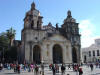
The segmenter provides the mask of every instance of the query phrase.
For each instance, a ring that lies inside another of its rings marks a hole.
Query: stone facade
[[[26,14],[26,15],[24,19],[24,27],[22,31],[22,36],[21,34],[22,38],[21,40],[22,42],[22,49],[21,51],[22,59],[24,62],[31,63],[33,62],[38,64],[42,62],[43,63],[49,63],[47,64],[54,63],[80,63],[81,58],[80,53],[81,53],[80,49],[81,47],[80,40],[80,36],[79,32],[78,23],[77,24],[75,20],[71,15],[71,11],[68,11],[68,15],[66,19],[64,20],[64,24],[60,25],[62,26],[60,27],[59,28],[57,23],[55,28],[50,22],[48,25],[42,26],[42,18],[44,17],[40,16],[40,12],[35,8],[35,4],[33,3],[32,2],[31,8]]]
[[[88,47],[84,48],[82,48],[82,58],[84,63],[96,62],[100,62],[100,39],[96,39],[95,42],[95,43]]]

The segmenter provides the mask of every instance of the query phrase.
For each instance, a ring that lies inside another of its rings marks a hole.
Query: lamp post
[[[44,75],[44,61],[42,59],[41,64],[42,75]]]

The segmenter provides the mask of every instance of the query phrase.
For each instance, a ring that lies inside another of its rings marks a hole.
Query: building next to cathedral
[[[82,58],[84,63],[91,63],[92,62],[93,63],[100,62],[100,37],[99,39],[95,39],[95,43],[88,47],[82,48]]]
[[[24,19],[24,27],[21,34],[21,44],[22,42],[21,49],[22,47],[21,52],[21,59],[23,62],[32,63],[33,63],[33,62],[38,64],[43,63],[49,63],[47,64],[54,63],[80,63],[81,59],[81,50],[80,52],[81,48],[80,37],[79,31],[78,24],[74,18],[72,18],[71,11],[68,11],[67,13],[67,17],[64,21],[64,22],[61,26],[60,28],[57,23],[55,28],[51,23],[47,23],[49,24],[44,26],[41,24],[43,23],[42,20],[43,17],[40,14],[39,9],[38,11],[35,7],[34,1],[31,5],[31,9],[26,13],[26,15]]]

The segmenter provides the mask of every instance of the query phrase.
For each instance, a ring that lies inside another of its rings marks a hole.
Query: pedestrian
[[[18,64],[17,68],[19,75],[20,73],[20,65]]]
[[[3,68],[3,64],[1,62],[0,64],[0,70],[4,69]]]
[[[73,71],[75,71],[75,66],[76,65],[72,64]]]
[[[65,73],[65,69],[66,69],[64,65],[62,63],[61,69],[62,75]]]
[[[56,73],[59,73],[59,67],[56,63],[55,65],[55,69]]]
[[[79,75],[82,75],[83,73],[83,72],[82,68],[79,68]]]
[[[31,66],[32,65],[28,64],[28,72],[31,72]]]
[[[93,70],[93,64],[91,62],[90,66],[92,72]]]
[[[41,67],[41,69],[42,75],[44,75],[44,64],[42,62]]]
[[[14,64],[14,72],[18,72],[16,70],[16,64]]]
[[[52,64],[50,64],[49,67],[50,71],[52,68]]]
[[[35,75],[38,75],[39,68],[36,64],[35,67]]]
[[[53,75],[55,75],[55,68],[53,64],[52,67]]]
[[[79,68],[78,69],[78,65],[74,65],[74,71],[76,71],[77,72]]]
[[[96,68],[98,68],[98,62],[96,62],[95,66],[96,64]]]
[[[23,67],[24,71],[26,71],[26,64],[24,64]]]
[[[99,64],[99,69],[100,67],[100,62]]]
[[[32,64],[30,66],[31,68],[32,73],[33,71],[34,65]]]
[[[68,69],[71,69],[70,64],[68,65]]]

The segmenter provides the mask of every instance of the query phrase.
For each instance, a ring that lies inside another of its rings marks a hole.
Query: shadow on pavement
[[[100,75],[100,73],[95,73],[97,74],[90,74],[93,75]]]
[[[7,74],[18,74],[16,73],[4,73]]]

